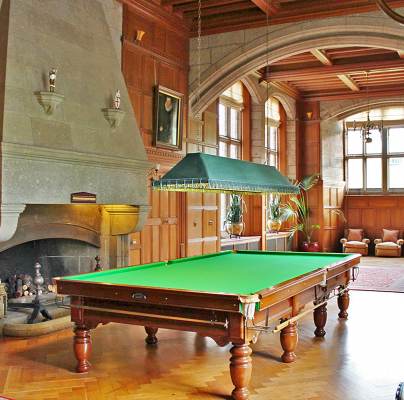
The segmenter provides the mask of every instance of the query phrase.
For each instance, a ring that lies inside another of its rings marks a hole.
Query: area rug
[[[397,292],[404,293],[404,264],[402,268],[396,266],[392,267],[382,266],[384,267],[374,266],[368,266],[360,264],[359,267],[359,273],[357,279],[349,286],[353,290],[380,291],[385,292]]]

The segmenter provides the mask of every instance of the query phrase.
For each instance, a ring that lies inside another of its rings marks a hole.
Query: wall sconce
[[[135,42],[139,44],[142,40],[144,35],[145,35],[146,32],[142,30],[137,30],[136,33]]]
[[[307,120],[311,120],[313,115],[313,112],[312,111],[308,111],[305,113],[306,117]]]
[[[157,163],[149,170],[148,175],[153,181],[154,181],[158,180],[159,176],[158,176],[160,169],[161,165]]]

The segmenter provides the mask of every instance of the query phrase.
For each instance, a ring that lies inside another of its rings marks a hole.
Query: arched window
[[[222,93],[219,99],[218,111],[219,121],[219,155],[221,156],[239,159],[241,158],[241,145],[242,139],[241,118],[241,114],[243,106],[243,90],[241,82],[238,82]]]
[[[265,106],[265,138],[266,160],[266,164],[279,168],[279,137],[280,115],[280,109],[279,101],[272,97],[266,101]]]
[[[370,131],[371,142],[367,144],[358,128],[367,118],[367,112],[361,113],[351,116],[345,120],[344,150],[345,154],[345,179],[347,183],[347,189],[351,192],[404,192],[404,107],[393,107],[395,108],[375,109],[370,111],[370,120],[378,124],[383,129]]]
[[[238,82],[229,88],[219,97],[218,108],[218,133],[219,155],[224,157],[228,157],[236,159],[242,159],[242,130],[241,115],[243,107],[243,87],[241,82]],[[230,201],[230,195],[221,194],[221,228],[223,231],[226,214]]]

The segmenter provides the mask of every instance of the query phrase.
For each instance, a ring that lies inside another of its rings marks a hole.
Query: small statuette
[[[120,90],[117,90],[114,97],[113,106],[114,109],[119,110],[120,108],[121,99]]]
[[[56,68],[52,68],[49,72],[49,91],[51,92],[55,92],[55,84],[56,80],[57,70]]]
[[[102,266],[100,264],[100,258],[98,255],[95,257],[96,265],[94,269],[95,272],[98,272],[103,270]]]

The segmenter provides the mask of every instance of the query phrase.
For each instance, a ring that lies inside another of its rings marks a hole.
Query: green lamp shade
[[[295,194],[299,193],[298,187],[290,183],[288,179],[279,172],[275,167],[223,157],[200,153],[189,153],[177,164],[159,180],[152,182],[153,189],[159,190],[185,192],[189,191],[223,193],[258,194],[268,193],[291,194]]]

